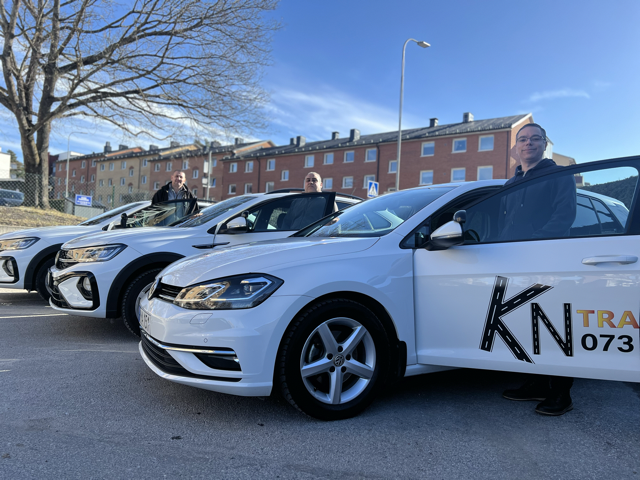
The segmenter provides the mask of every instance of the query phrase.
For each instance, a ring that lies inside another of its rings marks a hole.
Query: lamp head
[[[424,41],[418,41],[417,43],[420,47],[424,48],[431,47],[429,46],[431,45]]]

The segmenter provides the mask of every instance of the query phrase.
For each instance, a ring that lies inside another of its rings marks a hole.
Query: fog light
[[[83,279],[82,286],[86,291],[90,292],[91,290],[91,285],[89,277],[86,277]]]
[[[5,263],[5,271],[11,276],[15,276],[14,273],[14,269],[13,264],[14,263],[9,260],[6,260]]]

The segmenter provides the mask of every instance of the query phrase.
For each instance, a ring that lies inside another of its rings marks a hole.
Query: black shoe
[[[551,396],[536,406],[535,412],[543,415],[556,416],[562,415],[567,412],[573,409],[572,400],[568,392],[567,393],[555,394]]]
[[[526,382],[526,383],[517,389],[508,389],[503,392],[503,397],[510,400],[521,401],[544,401],[550,393],[550,391],[547,378],[536,378]]]

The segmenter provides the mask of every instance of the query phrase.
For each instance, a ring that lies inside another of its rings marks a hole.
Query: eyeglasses
[[[544,137],[537,135],[533,135],[535,136],[527,137],[521,137],[517,138],[517,143],[523,144],[527,142],[529,140],[532,142],[536,143],[540,142],[544,140]]]
[[[317,183],[320,181],[316,178],[307,178],[305,179],[306,183]]]

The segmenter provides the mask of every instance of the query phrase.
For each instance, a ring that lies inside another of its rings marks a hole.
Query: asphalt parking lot
[[[155,376],[139,357],[136,339],[117,321],[59,315],[33,294],[0,288],[0,479],[36,478],[414,478],[640,479],[640,384],[577,379],[572,392],[575,409],[562,417],[548,418],[534,414],[535,402],[511,402],[501,398],[501,390],[519,384],[519,375],[473,370],[458,370],[407,379],[386,391],[361,417],[327,424],[304,416],[283,401],[273,398],[249,398],[233,397],[170,383]]]

